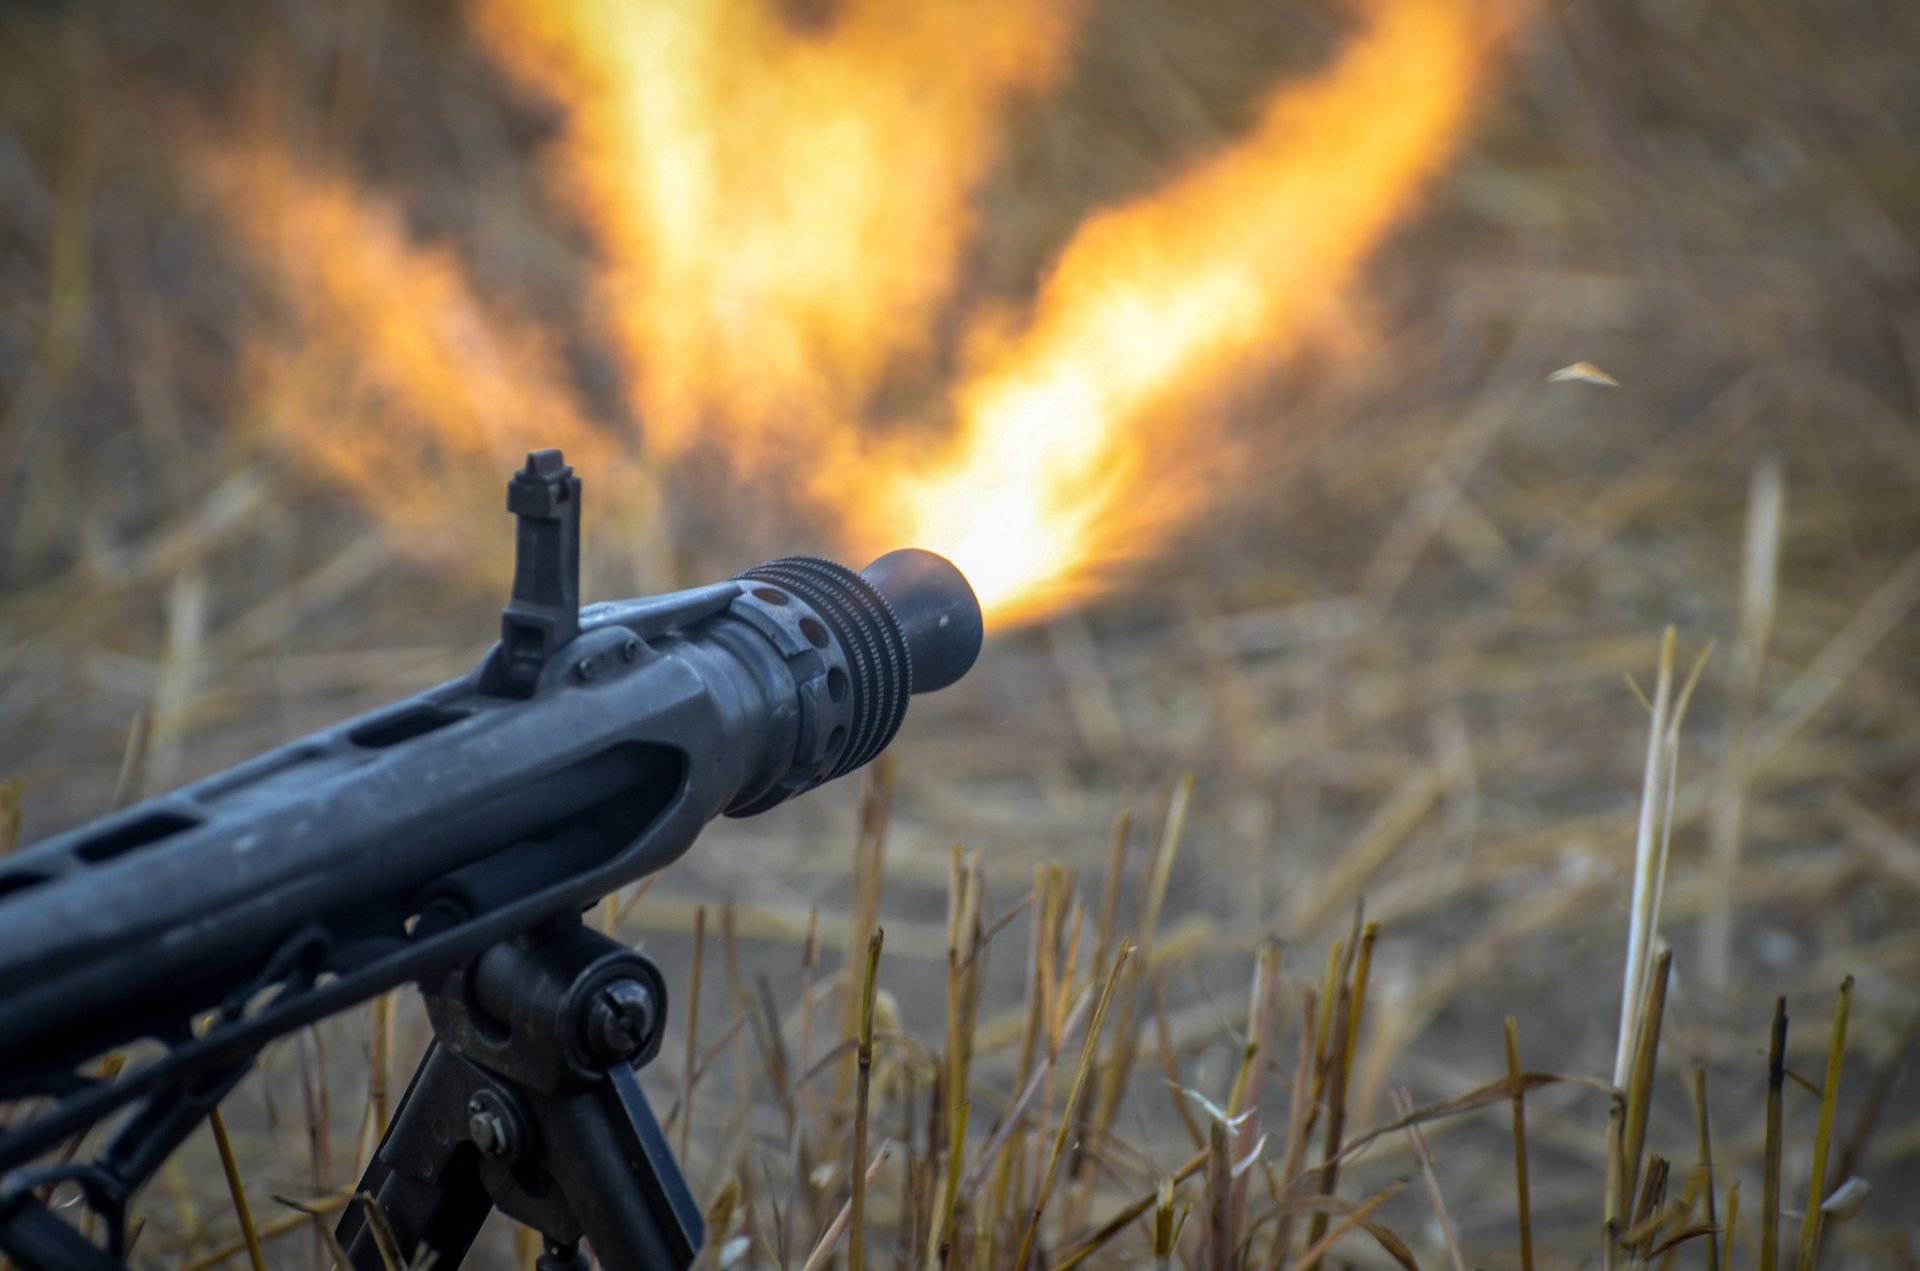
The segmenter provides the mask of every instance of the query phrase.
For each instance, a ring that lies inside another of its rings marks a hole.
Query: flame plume
[[[765,0],[612,4],[596,0],[486,0],[477,11],[489,46],[507,68],[564,104],[569,121],[558,165],[560,181],[596,230],[610,262],[603,297],[616,333],[636,368],[636,396],[650,448],[672,455],[701,442],[706,428],[724,426],[724,446],[801,461],[823,432],[839,433],[859,417],[870,389],[894,360],[923,353],[974,226],[969,196],[993,157],[1006,110],[1017,97],[1048,84],[1066,60],[1077,4],[1051,0],[859,0],[836,6],[822,29],[800,27]]]
[[[539,325],[477,295],[453,253],[413,241],[398,209],[325,163],[294,163],[285,149],[257,134],[220,136],[197,129],[184,131],[186,164],[245,252],[266,266],[277,323],[291,339],[260,338],[245,351],[258,414],[309,466],[355,493],[399,531],[408,548],[439,562],[497,577],[508,567],[496,554],[476,555],[451,506],[484,506],[498,500],[501,475],[537,446],[562,446],[572,462],[627,486],[620,507],[634,518],[646,515],[644,482],[627,446],[588,423]]]
[[[926,362],[976,226],[972,199],[1016,102],[1050,85],[1066,64],[1078,7],[1039,0],[852,0],[812,27],[755,0],[610,4],[600,0],[481,0],[476,13],[487,47],[516,77],[558,101],[567,121],[550,157],[558,184],[590,225],[605,259],[597,302],[623,354],[650,464],[712,448],[748,477],[779,477],[830,518],[853,556],[911,543],[947,553],[970,576],[993,623],[1023,622],[1092,596],[1232,491],[1225,431],[1194,408],[1240,377],[1285,363],[1327,302],[1352,293],[1368,256],[1457,149],[1502,16],[1488,0],[1376,0],[1362,29],[1318,73],[1278,88],[1244,136],[1140,199],[1096,213],[1071,238],[1013,335],[977,320],[962,347],[983,350],[948,389],[950,435],[870,426],[887,375]],[[534,327],[475,296],[452,257],[408,241],[392,211],[339,175],[238,143],[197,148],[243,242],[315,337],[277,383],[355,382],[398,411],[401,426],[320,430],[303,441],[323,467],[350,484],[377,490],[395,444],[431,447],[497,483],[501,448],[560,443],[593,471],[638,480],[632,453],[586,423]],[[424,526],[434,510],[392,513]],[[296,396],[289,419],[317,409]]]
[[[1451,160],[1487,42],[1471,6],[1435,0],[1389,5],[1322,75],[1278,92],[1250,136],[1149,198],[1095,217],[1076,234],[1041,293],[1029,328],[998,361],[956,389],[960,430],[947,454],[931,466],[893,455],[894,480],[865,479],[889,495],[858,528],[870,540],[919,542],[956,560],[1000,620],[1015,620],[1081,598],[1130,556],[1151,549],[1221,493],[1225,473],[1192,457],[1213,438],[1172,403],[1227,376],[1285,358],[1319,298],[1350,288],[1369,251],[1410,206],[1422,183]]]

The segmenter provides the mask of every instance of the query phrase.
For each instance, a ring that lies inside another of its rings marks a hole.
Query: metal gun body
[[[326,970],[367,963],[398,943],[436,902],[475,911],[515,910],[518,926],[594,899],[679,857],[711,817],[768,787],[795,752],[802,714],[795,677],[767,641],[729,610],[747,588],[731,583],[604,610],[548,666],[531,697],[519,700],[486,692],[487,668],[279,748],[245,764],[0,860],[0,1073],[56,1054],[76,1059],[153,1031],[246,987],[286,941],[313,931]]]

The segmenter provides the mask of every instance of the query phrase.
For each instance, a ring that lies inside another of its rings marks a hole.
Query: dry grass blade
[[[1152,1240],[1152,1254],[1158,1267],[1171,1267],[1179,1229],[1177,1224],[1174,1200],[1175,1194],[1173,1178],[1165,1178],[1161,1182],[1154,1208],[1154,1218]],[[1207,1156],[1210,1162],[1212,1155],[1210,1151]]]
[[[1663,948],[1658,957],[1652,982],[1646,997],[1643,1013],[1636,1023],[1636,1047],[1626,1095],[1622,1195],[1633,1196],[1639,1178],[1641,1157],[1644,1150],[1653,1092],[1654,1078],[1672,964],[1672,952]]]
[[[1025,1271],[1051,1191],[1058,1166],[1077,1116],[1080,1100],[1098,1045],[1103,1023],[1117,986],[1134,952],[1132,943],[1122,942],[1088,1026],[1079,1061],[1076,1067],[1067,1101],[1062,1110],[1059,1125],[1053,1140],[1013,1266],[1014,1271]]]
[[[1161,1180],[1155,1189],[1124,1207],[1094,1232],[1058,1260],[1048,1264],[1048,1271],[1070,1271],[1101,1250],[1119,1234],[1149,1211],[1159,1207],[1156,1217],[1156,1233],[1159,1229],[1159,1212],[1166,1215],[1168,1241],[1172,1239],[1172,1187],[1205,1169],[1210,1154],[1203,1150],[1190,1157],[1177,1171]],[[1157,1234],[1155,1248],[1160,1248]]]
[[[1721,1266],[1715,1176],[1707,1096],[1707,1079],[1704,1065],[1695,1065],[1692,1076],[1692,1093],[1696,1124],[1697,1155],[1702,1178],[1706,1225],[1706,1271],[1720,1271]]]
[[[1356,900],[1350,933],[1330,946],[1323,987],[1322,1012],[1315,1031],[1316,1059],[1314,1067],[1315,1108],[1319,1108],[1323,1092],[1327,1119],[1318,1194],[1331,1197],[1337,1184],[1341,1140],[1345,1132],[1348,1093],[1353,1069],[1353,1049],[1359,1033],[1359,1020],[1355,1013],[1364,1003],[1365,989],[1364,977],[1369,971],[1377,926],[1369,924],[1362,936],[1362,904]],[[1327,1213],[1323,1209],[1312,1214],[1307,1241],[1314,1245],[1326,1231]]]
[[[1643,1263],[1646,1259],[1646,1244],[1668,1219],[1664,1209],[1670,1173],[1670,1163],[1662,1156],[1655,1154],[1648,1158],[1645,1171],[1632,1212],[1632,1223],[1621,1239],[1634,1263]]]
[[[950,1152],[946,1165],[940,1210],[933,1228],[936,1244],[930,1262],[937,1266],[947,1266],[951,1255],[958,1209],[959,1185],[964,1166],[965,1137],[971,1110],[971,1101],[963,1101],[952,1111],[950,1125]]]
[[[745,1210],[751,1222],[755,1177],[749,1165],[748,1138],[759,1076],[748,1059],[751,1037],[752,996],[745,985],[740,967],[735,907],[730,901],[721,910],[721,938],[728,1021],[721,1038],[704,1052],[696,1080],[730,1048],[730,1062],[735,1078],[732,1105],[722,1137],[726,1145],[715,1154],[730,1163],[735,1175],[722,1183],[723,1192],[731,1185],[746,1194]],[[796,1092],[791,1089],[791,1069],[777,1017],[773,1023],[774,1069],[766,1074],[774,1083],[774,1091],[786,1120],[785,1130],[790,1142],[798,1126],[800,1113]]]
[[[1659,826],[1665,814],[1668,724],[1673,685],[1675,631],[1669,626],[1662,639],[1655,690],[1651,709],[1639,817],[1637,825],[1629,939],[1622,985],[1620,1017],[1613,1078],[1616,1088],[1627,1088],[1634,1045],[1634,1023],[1640,1015],[1652,943],[1656,936],[1658,916],[1653,907],[1657,886],[1654,876],[1659,849]]]
[[[1314,1196],[1298,1197],[1288,1200],[1279,1199],[1279,1183],[1269,1166],[1265,1171],[1270,1193],[1275,1198],[1271,1216],[1282,1217],[1308,1212],[1324,1212],[1336,1215],[1350,1214],[1359,1207],[1353,1202],[1337,1197]],[[1406,1242],[1390,1229],[1371,1219],[1362,1217],[1359,1225],[1372,1236],[1389,1258],[1409,1271],[1418,1271],[1418,1263]]]
[[[1324,1236],[1309,1247],[1300,1260],[1300,1271],[1311,1271],[1342,1238],[1369,1218],[1372,1213],[1406,1186],[1406,1179],[1396,1181],[1347,1213],[1331,1226]]]
[[[1511,1100],[1515,1083],[1512,1079],[1503,1077],[1459,1096],[1415,1109],[1407,1114],[1348,1139],[1341,1150],[1340,1160],[1349,1159],[1383,1136],[1402,1132],[1409,1126],[1464,1115],[1492,1105]],[[1563,1084],[1600,1093],[1610,1093],[1610,1087],[1597,1079],[1571,1075],[1531,1072],[1521,1074],[1518,1084],[1524,1094],[1550,1085]]]
[[[860,965],[876,926],[886,858],[886,846],[891,819],[896,763],[890,755],[882,755],[868,770],[862,789],[852,874],[854,891],[845,938],[843,966],[850,968]],[[856,985],[849,976],[842,999],[841,1037],[858,1035],[861,1007]],[[847,1105],[854,1079],[852,1057],[835,1072],[833,1106],[839,1109]]]
[[[129,728],[120,771],[110,805],[117,810],[127,807],[141,798],[145,789],[147,761],[151,746],[153,712],[150,705],[137,710]],[[5,835],[0,833],[0,849],[5,847]]]
[[[330,1131],[332,1118],[326,1051],[322,1034],[317,1025],[294,1035],[294,1050],[299,1062],[300,1087],[307,1132],[309,1185],[315,1195],[325,1195],[333,1189],[333,1164]],[[325,1240],[316,1229],[312,1243],[313,1260],[317,1265],[326,1257]]]
[[[1797,1271],[1813,1271],[1820,1244],[1826,1187],[1828,1158],[1854,985],[1853,977],[1849,974],[1841,984],[1837,995],[1825,1075],[1821,1091],[1807,1206],[1802,1218],[1798,1242],[1796,1263]]]
[[[1665,1255],[1666,1259],[1661,1265],[1667,1266],[1680,1245],[1689,1240],[1715,1234],[1713,1226],[1706,1224],[1698,1224],[1677,1230],[1671,1234],[1650,1244],[1647,1254],[1648,1259]]]
[[[214,1247],[206,1253],[180,1264],[174,1271],[208,1271],[228,1263],[236,1255],[249,1252],[248,1238],[244,1234]],[[261,1224],[256,1231],[256,1240],[262,1246],[288,1234],[308,1228],[312,1220],[307,1213],[295,1212],[276,1216]],[[402,1264],[395,1261],[386,1263],[386,1271],[402,1271]]]
[[[1194,1149],[1204,1149],[1207,1138],[1182,1094],[1186,1087],[1180,1070],[1178,1051],[1167,1009],[1167,995],[1164,975],[1156,969],[1153,982],[1153,1015],[1156,1049],[1169,1093],[1169,1103],[1180,1120]]]
[[[645,898],[662,875],[655,873],[642,880],[631,888],[621,902],[614,916],[614,927],[616,931],[624,923],[637,905]]]
[[[704,905],[696,909],[689,974],[680,1102],[678,1107],[679,1153],[682,1160],[687,1158],[693,1114],[693,1101],[698,1074],[696,1070],[698,1058],[699,1004],[703,975],[706,919],[707,910]]]
[[[1345,1130],[1346,1100],[1351,1064],[1346,1045],[1352,1000],[1351,985],[1340,983],[1335,994],[1336,1007],[1327,1018],[1330,1022],[1325,1032],[1327,1051],[1323,1052],[1316,1070],[1316,1081],[1325,1080],[1327,1119],[1318,1189],[1321,1196],[1332,1196],[1335,1191],[1341,1159],[1341,1143]],[[1327,1229],[1327,1214],[1319,1210],[1309,1221],[1308,1245],[1317,1244]]]
[[[1189,771],[1174,782],[1168,794],[1161,826],[1145,868],[1135,935],[1139,953],[1130,962],[1120,1001],[1113,1042],[1099,1067],[1100,1081],[1087,1121],[1102,1132],[1113,1123],[1130,1077],[1137,1050],[1135,1013],[1138,1008],[1142,978],[1153,965],[1161,913],[1173,874],[1174,862],[1183,840],[1196,777]],[[1120,858],[1124,846],[1123,827],[1117,824],[1109,858]],[[1075,1168],[1090,1172],[1094,1163],[1084,1156]]]
[[[336,1266],[343,1269],[352,1265],[346,1251],[341,1245],[327,1219],[351,1202],[351,1197],[344,1196],[332,1197],[319,1204],[309,1204],[276,1194],[273,1198],[275,1202],[309,1217],[316,1236],[324,1243]]]
[[[1729,1268],[1733,1267],[1737,1233],[1737,1221],[1739,1214],[1739,1184],[1736,1180],[1729,1189],[1725,1230],[1726,1235],[1725,1250],[1725,1265]]]
[[[1770,1038],[1764,1149],[1763,1193],[1759,1263],[1760,1271],[1777,1271],[1779,1227],[1781,1203],[1782,1127],[1786,1042],[1788,1023],[1786,1000],[1783,996],[1776,1001]]]
[[[201,1208],[192,1190],[190,1180],[177,1155],[168,1160],[162,1171],[162,1177],[174,1205],[174,1217],[179,1229],[188,1232],[198,1232],[204,1229]],[[244,1239],[234,1246],[234,1253],[244,1248]]]
[[[254,1271],[266,1271],[260,1241],[246,1197],[244,1184],[235,1159],[231,1142],[218,1108],[209,1111],[209,1121],[250,1264]]]
[[[971,1069],[978,1011],[984,892],[983,870],[977,852],[964,857],[958,844],[951,849],[949,865],[949,919],[946,967],[946,1037],[940,1077],[944,1100],[940,1130],[947,1135],[943,1185],[939,1193],[938,1211],[929,1233],[928,1264],[946,1266],[950,1260],[959,1210],[961,1180],[964,1170],[966,1134],[971,1117]],[[929,1152],[938,1160],[938,1143],[929,1143]]]
[[[362,1206],[368,1230],[372,1235],[384,1271],[403,1271],[413,1262],[401,1247],[399,1238],[383,1206],[377,1197],[361,1191],[352,1198]]]
[[[1352,1000],[1344,1046],[1350,1082],[1353,1062],[1358,1050],[1372,968],[1373,958],[1379,934],[1379,922],[1368,920],[1360,934],[1357,956],[1352,974]]]
[[[1284,1205],[1297,1179],[1303,1172],[1311,1133],[1310,1118],[1312,1076],[1317,1008],[1315,987],[1310,983],[1303,986],[1300,1037],[1292,1086],[1286,1144],[1280,1176],[1284,1183],[1275,1198],[1276,1204]],[[1268,1262],[1269,1271],[1278,1271],[1284,1264],[1293,1242],[1296,1211],[1282,1208]]]
[[[1835,1171],[1836,1175],[1843,1179],[1855,1176],[1874,1132],[1881,1122],[1883,1109],[1902,1072],[1908,1055],[1920,1037],[1920,1011],[1915,1011],[1904,1024],[1897,1040],[1878,1069],[1874,1081],[1860,1107]]]
[[[16,777],[0,782],[0,857],[9,854],[17,844],[22,826],[22,804],[24,783],[22,779]]]
[[[1233,1161],[1243,1160],[1263,1139],[1264,1103],[1262,1093],[1269,1066],[1269,1054],[1277,1022],[1282,946],[1278,940],[1269,938],[1262,946],[1255,965],[1248,1007],[1248,1030],[1226,1111],[1234,1127],[1230,1156]],[[1232,1226],[1239,1231],[1246,1222],[1246,1196],[1252,1178],[1243,1170],[1232,1180]],[[1156,1026],[1165,1018],[1156,982]],[[1168,1078],[1177,1081],[1177,1071]]]
[[[1233,1168],[1231,1140],[1232,1128],[1225,1119],[1214,1115],[1209,1122],[1208,1161],[1204,1176],[1204,1196],[1207,1219],[1206,1264],[1213,1271],[1230,1271],[1234,1264],[1237,1241],[1232,1218]]]
[[[1427,1145],[1417,1122],[1410,1122],[1406,1130],[1413,1153],[1419,1165],[1433,1211],[1441,1230],[1444,1242],[1455,1271],[1465,1271],[1466,1265],[1451,1216],[1445,1204]],[[1404,1118],[1412,1109],[1411,1097],[1405,1090],[1396,1092],[1396,1106]]]
[[[830,1263],[833,1251],[843,1235],[847,1234],[854,1219],[853,1202],[851,1196],[831,1221],[802,1266],[802,1271],[820,1271]],[[891,1156],[894,1149],[892,1143],[884,1143],[864,1170],[856,1174],[861,1192],[873,1182],[882,1166]]]
[[[1329,1045],[1332,1022],[1339,1001],[1342,982],[1341,968],[1345,941],[1336,939],[1329,947],[1318,996],[1319,1011],[1314,1030],[1314,1065],[1313,1069],[1316,1103],[1324,1093],[1331,1071]]]
[[[1703,673],[1711,645],[1697,657],[1677,695],[1674,691],[1675,630],[1669,625],[1662,638],[1654,696],[1649,704],[1649,726],[1635,839],[1635,855],[1627,953],[1624,970],[1607,1136],[1608,1166],[1604,1192],[1604,1266],[1611,1268],[1622,1250],[1617,1245],[1633,1222],[1628,1210],[1638,1179],[1658,1036],[1671,954],[1660,950],[1655,970],[1662,906],[1670,856],[1676,794],[1680,722]]]
[[[375,999],[370,1008],[369,1046],[368,1050],[369,1074],[368,1090],[371,1127],[370,1140],[375,1149],[385,1136],[390,1122],[390,1083],[392,1063],[392,1039],[394,1024],[395,995],[389,992]]]
[[[166,607],[167,639],[151,704],[151,738],[146,742],[143,783],[154,789],[166,789],[177,783],[182,744],[204,672],[205,639],[209,608],[207,575],[201,563],[195,560],[182,567],[169,590]]]
[[[848,1271],[863,1271],[866,1230],[865,1211],[867,1175],[858,1164],[866,1155],[873,1061],[874,1022],[878,967],[884,942],[884,929],[876,927],[869,940],[859,999],[859,1039],[856,1053],[857,1073],[855,1096],[851,1193],[848,1205],[850,1220]]]
[[[1531,1210],[1528,1174],[1524,1092],[1522,1088],[1516,1019],[1509,1015],[1504,1022],[1504,1036],[1510,1086],[1512,1090],[1512,1115],[1520,1260],[1523,1271],[1532,1271],[1533,1263]]]
[[[1721,766],[1709,830],[1709,852],[1715,883],[1701,929],[1702,970],[1707,983],[1724,992],[1730,978],[1735,885],[1744,842],[1752,728],[1777,604],[1780,548],[1783,522],[1784,486],[1780,464],[1770,460],[1755,467],[1751,481],[1744,541],[1739,624],[1730,671],[1732,708],[1726,753]]]
[[[1103,880],[1096,924],[1095,966],[1107,965],[1118,934],[1119,907],[1126,873],[1125,864],[1134,822],[1134,811],[1130,792],[1114,819]]]
[[[1035,1067],[1019,1094],[1003,1113],[988,1139],[979,1152],[962,1185],[963,1193],[970,1193],[980,1184],[987,1170],[998,1162],[1003,1168],[1009,1156],[1018,1157],[1021,1153],[1008,1150],[1008,1145],[1024,1124],[1027,1113],[1051,1073],[1044,1067]],[[1090,986],[1068,1017],[1068,1030],[1076,1027],[1084,1011],[1091,1008],[1094,999]]]

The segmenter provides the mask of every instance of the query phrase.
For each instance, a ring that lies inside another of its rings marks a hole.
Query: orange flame
[[[1147,196],[1095,215],[1073,236],[1014,335],[977,320],[964,347],[984,351],[950,389],[952,435],[929,445],[925,428],[872,431],[880,389],[904,368],[923,372],[977,221],[973,199],[1014,103],[1059,75],[1072,34],[1074,7],[1037,0],[851,0],[813,30],[755,0],[607,5],[592,0],[482,0],[479,25],[501,62],[565,106],[568,124],[553,157],[607,257],[598,299],[627,359],[646,448],[657,459],[711,447],[749,477],[780,478],[831,520],[852,553],[916,544],[948,553],[971,578],[994,623],[1025,621],[1091,597],[1231,491],[1231,465],[1208,460],[1228,437],[1192,406],[1245,374],[1284,363],[1326,303],[1352,293],[1369,254],[1458,146],[1498,21],[1490,0],[1378,0],[1368,25],[1321,72],[1277,91],[1245,137]],[[357,359],[360,380],[399,404],[406,426],[313,439],[321,464],[355,485],[376,485],[395,435],[467,457],[497,483],[496,449],[538,438],[630,476],[605,435],[591,429],[525,321],[476,299],[451,258],[407,241],[393,214],[340,178],[246,147],[205,165],[244,213],[232,222],[317,332],[323,355]]]
[[[946,455],[929,466],[895,455],[896,480],[877,483],[888,495],[877,507],[848,502],[867,541],[908,541],[941,551],[962,566],[992,613],[1017,621],[1096,590],[1117,565],[1157,544],[1220,494],[1225,473],[1193,455],[1213,438],[1171,402],[1231,374],[1284,358],[1319,298],[1340,293],[1425,180],[1446,164],[1461,133],[1486,40],[1471,5],[1413,0],[1388,7],[1323,75],[1277,93],[1250,136],[1153,196],[1094,218],[1077,234],[1041,292],[1031,325],[1009,351],[956,391],[961,429]]]
[[[697,444],[719,416],[726,446],[798,460],[820,430],[842,430],[859,417],[866,395],[894,360],[923,354],[932,336],[931,314],[947,296],[975,217],[968,199],[993,156],[1006,109],[1017,96],[1046,84],[1063,63],[1076,5],[1053,0],[859,0],[837,5],[824,29],[805,29],[764,0],[612,5],[591,0],[486,0],[478,10],[489,45],[507,67],[565,104],[570,120],[559,175],[598,232],[611,262],[604,294],[616,331],[635,364],[638,405],[650,447],[672,454]]]
[[[189,166],[248,254],[270,265],[274,303],[293,338],[283,343],[262,337],[246,350],[259,414],[308,464],[360,496],[403,535],[408,548],[444,563],[498,575],[507,567],[496,552],[475,553],[450,507],[494,503],[503,477],[531,448],[561,446],[573,463],[629,485],[628,515],[644,515],[645,498],[627,446],[588,424],[540,326],[478,296],[452,252],[413,241],[398,210],[325,163],[294,163],[285,149],[256,134],[215,140],[203,130],[188,129],[183,143]]]

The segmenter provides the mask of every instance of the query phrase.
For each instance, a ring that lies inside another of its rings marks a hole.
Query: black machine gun
[[[809,556],[778,559],[721,583],[652,598],[578,606],[580,482],[557,450],[535,452],[507,486],[518,529],[515,579],[499,642],[473,673],[0,859],[0,1101],[15,1101],[15,1120],[0,1126],[0,1248],[22,1267],[107,1271],[123,1264],[130,1197],[244,1076],[267,1041],[412,981],[420,986],[435,1036],[359,1188],[378,1203],[350,1207],[337,1233],[357,1271],[433,1249],[440,1267],[457,1266],[493,1207],[543,1233],[550,1271],[588,1266],[583,1239],[607,1271],[687,1267],[704,1240],[700,1215],[633,1073],[659,1049],[668,1004],[664,977],[648,958],[582,924],[586,906],[679,858],[715,815],[752,815],[869,762],[895,737],[912,694],[946,687],[971,667],[982,641],[981,609],[963,575],[942,557],[915,549],[890,553],[860,572]],[[127,1109],[93,1161],[58,1160],[60,1145],[119,1109]],[[93,1058],[148,1038],[162,1043],[158,1057],[107,1079]],[[74,1189],[105,1233],[100,1244],[51,1211],[47,1198]]]

